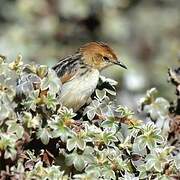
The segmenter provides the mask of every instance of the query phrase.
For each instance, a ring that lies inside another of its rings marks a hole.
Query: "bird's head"
[[[86,44],[80,48],[80,52],[82,53],[83,57],[83,61],[88,65],[96,69],[101,70],[111,65],[115,64],[120,66],[126,69],[128,68],[123,64],[124,63],[120,60],[119,60],[113,50],[108,45],[101,42],[91,42]]]

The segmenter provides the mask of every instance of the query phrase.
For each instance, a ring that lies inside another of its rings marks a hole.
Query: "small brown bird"
[[[57,74],[60,79],[62,83],[61,97],[60,98],[63,105],[69,108],[73,108],[75,112],[81,108],[87,101],[95,89],[97,85],[99,79],[100,71],[105,68],[113,64],[115,64],[127,69],[127,67],[120,61],[118,59],[116,55],[112,49],[106,44],[101,42],[91,42],[84,45],[74,54],[66,57],[60,60],[58,64],[56,64],[53,68]]]

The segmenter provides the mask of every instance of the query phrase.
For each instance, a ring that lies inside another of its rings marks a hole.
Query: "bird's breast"
[[[76,111],[80,109],[87,101],[95,89],[97,85],[99,78],[99,71],[95,69],[86,71],[82,72],[79,72],[75,78],[63,84],[61,92],[61,101],[63,105],[69,108],[73,108],[74,111]]]

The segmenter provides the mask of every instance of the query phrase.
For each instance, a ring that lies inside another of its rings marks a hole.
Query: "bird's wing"
[[[62,83],[66,83],[68,81],[72,80],[77,74],[80,69],[80,61],[81,55],[78,53],[75,54],[70,56],[68,56],[60,60],[56,65],[51,68],[54,69],[57,74],[57,75],[60,79]]]

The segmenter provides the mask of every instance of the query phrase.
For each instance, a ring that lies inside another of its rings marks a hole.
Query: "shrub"
[[[18,56],[13,62],[7,63],[5,57],[1,55],[0,60],[0,161],[1,179],[67,179],[71,178],[76,179],[167,179],[171,178],[178,179],[180,166],[179,143],[180,101],[179,97],[180,93],[180,69],[173,70],[169,69],[169,80],[176,86],[177,102],[169,103],[166,99],[157,96],[157,91],[154,87],[146,93],[145,97],[139,101],[140,111],[145,111],[146,117],[142,120],[138,119],[128,107],[117,105],[113,99],[116,99],[115,86],[117,84],[114,80],[101,77],[97,88],[92,97],[91,103],[83,107],[76,115],[72,110],[62,106],[59,100],[59,95],[61,87],[61,83],[53,70],[43,65],[35,65],[23,64],[22,57]]]

